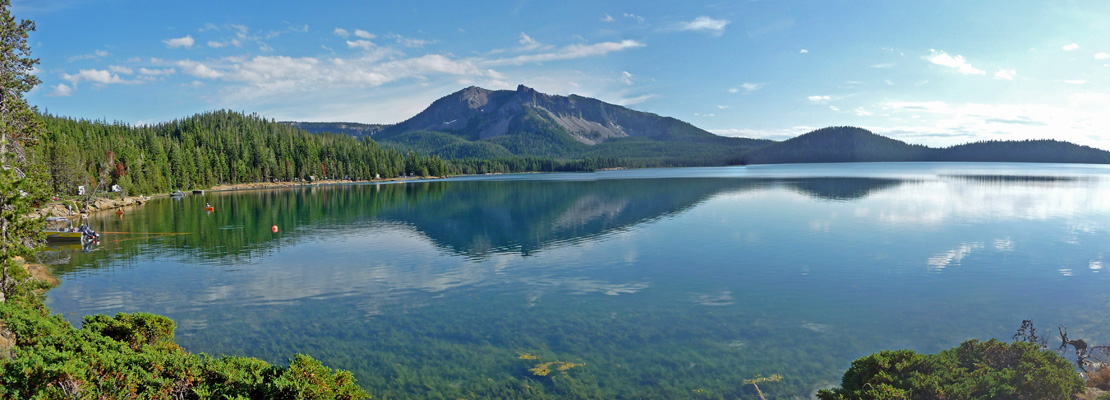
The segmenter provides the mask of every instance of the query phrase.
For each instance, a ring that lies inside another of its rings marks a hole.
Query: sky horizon
[[[720,135],[783,140],[826,126],[858,126],[905,142],[940,147],[985,140],[1056,139],[1110,150],[1110,23],[1110,1],[975,2],[696,1],[683,3],[498,1],[479,4],[437,1],[390,3],[333,1],[310,4],[290,0],[222,2],[199,0],[180,5],[134,0],[14,0],[10,11],[15,18],[35,20],[38,29],[29,36],[33,56],[41,60],[34,73],[44,82],[26,96],[31,104],[58,116],[141,124],[164,122],[211,110],[232,109],[282,121],[397,123],[417,114],[435,100],[469,86],[511,90],[521,84],[552,95],[576,94],[682,120]]]

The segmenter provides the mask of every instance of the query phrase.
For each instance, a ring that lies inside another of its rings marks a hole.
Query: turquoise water
[[[473,177],[421,182],[210,193],[181,200],[158,199],[121,217],[101,215],[95,224],[104,233],[104,243],[89,253],[70,248],[46,254],[63,283],[49,293],[48,306],[78,323],[82,314],[142,311],[168,315],[178,322],[177,341],[191,351],[251,356],[282,364],[294,353],[307,353],[333,367],[349,369],[375,398],[757,398],[744,379],[781,373],[784,381],[760,385],[769,398],[806,398],[816,389],[835,384],[853,359],[890,347],[936,352],[971,338],[1009,338],[1027,318],[1052,340],[1057,325],[1068,326],[1070,336],[1110,344],[1110,273],[1102,266],[1110,261],[1110,168],[1080,165],[939,163],[867,163],[610,171],[587,174],[531,174]],[[549,361],[574,363],[568,368],[540,376],[529,370]]]

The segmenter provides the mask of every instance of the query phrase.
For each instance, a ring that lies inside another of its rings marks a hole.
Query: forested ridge
[[[1110,163],[1110,153],[1104,150],[1057,140],[984,141],[941,148],[934,148],[907,143],[873,133],[859,127],[840,126],[819,129],[794,138],[745,153],[740,158],[742,164],[817,163],[840,162],[889,162],[912,161],[1007,162],[1081,163],[1103,164]]]
[[[320,179],[352,179],[391,178],[401,176],[444,176],[452,173],[451,165],[441,159],[383,147],[370,139],[337,134],[310,134],[295,127],[267,120],[259,116],[222,110],[204,113],[155,125],[135,126],[46,115],[42,116],[47,131],[33,153],[34,160],[47,168],[50,188],[57,193],[74,193],[79,185],[93,186],[118,184],[129,193],[143,194],[162,193],[180,189],[200,189],[220,184],[315,178]]]

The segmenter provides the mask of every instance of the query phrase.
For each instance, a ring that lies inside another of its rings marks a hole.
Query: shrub
[[[825,400],[934,399],[1051,399],[1065,400],[1084,390],[1084,383],[1067,359],[1031,343],[1017,342],[1010,344],[993,339],[987,341],[969,340],[957,347],[937,354],[925,355],[909,350],[885,351],[855,360],[842,379],[842,388],[820,391],[817,398]]]

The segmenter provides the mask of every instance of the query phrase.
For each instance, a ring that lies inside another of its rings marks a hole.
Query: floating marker
[[[273,233],[277,233],[279,229],[277,225],[273,225],[272,227],[272,231]]]

